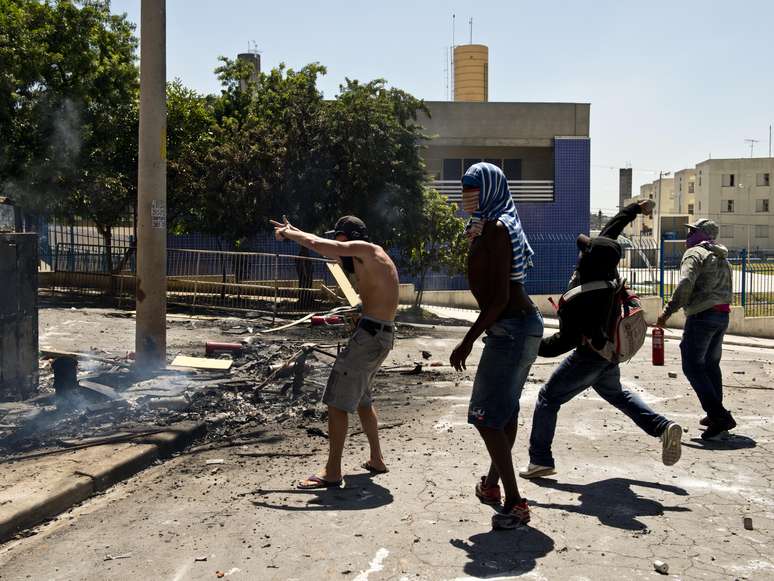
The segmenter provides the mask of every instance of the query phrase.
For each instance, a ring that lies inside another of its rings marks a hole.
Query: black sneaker
[[[699,424],[706,427],[710,425],[710,420],[709,416],[705,416],[705,417],[700,420],[699,419]]]
[[[729,413],[727,417],[719,420],[711,420],[709,425],[705,431],[701,435],[702,440],[708,440],[723,439],[728,436],[728,431],[736,427],[736,423],[730,413]]]

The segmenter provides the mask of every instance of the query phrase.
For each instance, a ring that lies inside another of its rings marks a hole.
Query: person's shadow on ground
[[[534,479],[533,482],[541,486],[561,491],[579,494],[580,505],[531,502],[536,507],[558,509],[596,517],[604,525],[627,530],[644,530],[648,526],[636,519],[643,516],[661,516],[665,511],[676,512],[688,512],[690,508],[678,506],[663,506],[660,502],[640,496],[631,488],[635,486],[654,489],[672,493],[679,496],[687,496],[689,492],[676,486],[623,478],[612,478],[588,484],[576,484],[562,483],[549,479]]]
[[[273,494],[292,495],[304,495],[310,499],[302,506],[282,502],[271,502],[267,500],[252,500],[254,506],[286,511],[365,510],[373,509],[391,504],[393,500],[393,495],[388,489],[374,482],[372,473],[364,473],[344,477],[344,486],[337,488],[326,488],[309,490],[287,489],[259,489],[252,494],[269,495]]]
[[[505,531],[492,531],[473,535],[467,541],[462,539],[451,539],[450,544],[459,549],[465,550],[470,561],[464,565],[464,572],[471,577],[480,578],[510,577],[524,574],[535,568],[538,559],[544,557],[554,549],[554,540],[538,530],[528,526],[523,526],[516,529]]]
[[[688,442],[683,441],[682,445],[691,448],[703,450],[710,450],[729,451],[754,448],[757,446],[756,440],[747,436],[732,434],[723,439],[713,440],[703,440],[700,438],[693,438]]]

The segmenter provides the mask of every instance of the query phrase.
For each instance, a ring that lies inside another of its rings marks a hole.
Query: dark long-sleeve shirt
[[[607,338],[607,327],[613,293],[612,289],[603,289],[582,293],[561,307],[559,314],[559,331],[553,335],[542,340],[539,350],[539,357],[555,357],[578,347],[583,347],[583,337],[589,338],[594,346],[602,348]],[[616,240],[627,225],[633,221],[642,210],[638,203],[633,203],[623,209],[606,223],[599,236]]]

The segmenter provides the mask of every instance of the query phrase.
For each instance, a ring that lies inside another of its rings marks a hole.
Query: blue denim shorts
[[[543,319],[539,312],[535,311],[523,315],[498,321],[487,330],[484,340],[485,346],[478,367],[474,382],[468,413],[468,422],[476,426],[502,430],[510,422],[518,417],[520,397],[531,367],[537,357],[539,347],[543,334]]]

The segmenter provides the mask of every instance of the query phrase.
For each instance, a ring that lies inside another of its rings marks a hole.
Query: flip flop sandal
[[[388,468],[382,469],[378,469],[371,465],[369,461],[365,461],[360,467],[364,469],[375,474],[384,474],[390,471]]]
[[[328,481],[316,475],[312,475],[303,481],[297,482],[296,488],[302,490],[309,490],[331,488],[339,487],[343,484],[343,479],[335,481]]]

